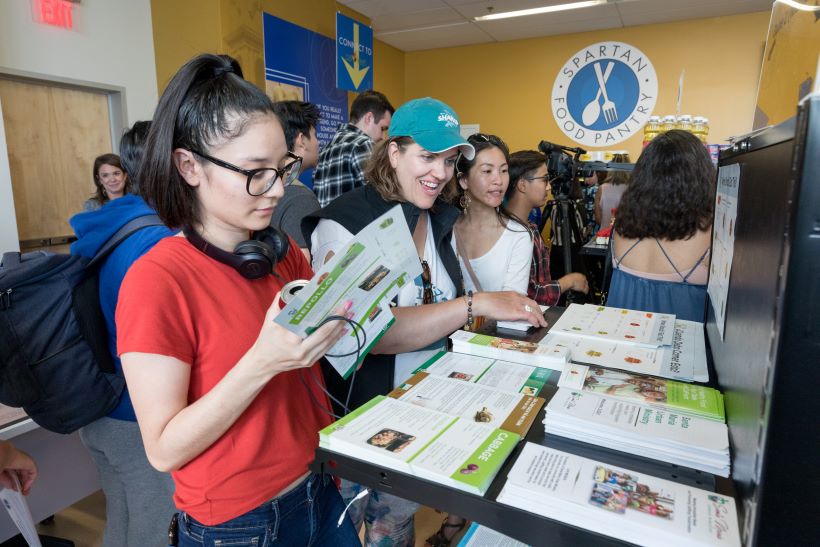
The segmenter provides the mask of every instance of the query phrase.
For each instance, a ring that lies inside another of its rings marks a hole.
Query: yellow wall
[[[158,84],[160,94],[178,68],[191,57],[204,52],[229,54],[240,62],[246,78],[261,88],[265,88],[262,25],[262,13],[265,12],[331,38],[335,37],[335,15],[337,11],[366,24],[371,23],[368,18],[332,0],[151,0]],[[385,92],[396,107],[404,101],[404,53],[378,40],[374,40],[374,88]],[[350,101],[356,96],[350,93]]]
[[[778,3],[773,8],[757,99],[756,128],[777,124],[795,115],[797,101],[811,91],[815,76],[820,48],[820,23],[816,13],[797,10],[784,4]],[[820,0],[814,0],[813,5],[820,5]]]
[[[559,70],[569,57],[584,47],[600,41],[622,41],[641,49],[653,63],[658,76],[659,92],[654,114],[675,114],[678,83],[681,70],[686,70],[681,113],[707,116],[710,120],[710,142],[721,142],[731,135],[748,132],[752,126],[756,91],[769,18],[768,12],[591,32],[524,40],[405,53],[405,100],[430,95],[445,101],[456,110],[463,123],[480,123],[482,132],[496,133],[504,138],[513,150],[535,147],[541,139],[561,144],[574,145],[555,123],[550,106],[552,87]],[[610,148],[627,149],[635,161],[641,149],[642,135],[637,135]]]

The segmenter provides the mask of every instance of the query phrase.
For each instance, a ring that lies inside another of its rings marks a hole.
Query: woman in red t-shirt
[[[287,237],[267,230],[274,207],[283,194],[283,187],[298,176],[301,159],[287,151],[283,131],[267,95],[244,79],[236,61],[227,56],[201,55],[188,62],[172,79],[159,101],[140,168],[141,192],[168,226],[185,227],[182,234],[164,239],[132,266],[122,283],[117,311],[118,348],[149,460],[158,469],[172,472],[176,485],[175,502],[180,511],[177,525],[180,546],[201,545],[206,541],[299,545],[360,545],[349,519],[335,525],[344,508],[335,485],[328,477],[308,472],[318,440],[318,430],[330,422],[317,363],[342,334],[344,324],[333,321],[303,340],[272,322],[279,310],[279,292],[286,281],[312,276],[307,260],[293,242],[287,250]],[[247,266],[249,258],[240,251],[251,246],[257,263],[273,262],[274,276]]]

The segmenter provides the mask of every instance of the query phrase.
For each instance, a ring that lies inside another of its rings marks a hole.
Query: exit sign
[[[72,9],[74,4],[80,2],[77,0],[32,0],[34,18],[36,22],[72,30],[73,26]]]

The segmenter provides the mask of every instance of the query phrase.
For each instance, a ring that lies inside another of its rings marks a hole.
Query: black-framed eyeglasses
[[[422,273],[421,275],[423,287],[423,293],[422,304],[429,304],[433,303],[433,294],[431,273],[427,261],[422,259],[421,261],[422,269]]]
[[[549,183],[549,178],[548,174],[543,176],[537,177],[525,177],[525,180],[532,182],[537,181],[542,181],[545,183]]]
[[[195,154],[212,163],[218,166],[243,174],[247,177],[246,190],[249,195],[256,196],[262,195],[269,191],[280,178],[283,182],[283,186],[287,186],[296,180],[300,172],[302,162],[302,158],[290,152],[286,153],[293,161],[281,168],[266,167],[248,170],[195,150],[190,150]]]

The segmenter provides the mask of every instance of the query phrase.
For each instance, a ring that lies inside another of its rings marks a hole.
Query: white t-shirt
[[[311,236],[312,262],[313,270],[317,271],[324,263],[324,258],[330,252],[336,253],[353,238],[353,234],[337,222],[327,219],[321,219]],[[441,302],[451,300],[456,296],[456,288],[449,276],[436,250],[431,223],[428,221],[424,257],[430,269],[434,302]],[[394,387],[402,383],[411,376],[413,371],[439,351],[446,348],[446,337],[418,351],[395,355]],[[415,278],[414,284],[408,284],[398,292],[398,307],[421,306],[423,297],[423,283],[420,275]]]
[[[470,260],[470,264],[481,286],[481,290],[488,292],[495,291],[514,291],[526,296],[528,287],[533,248],[532,238],[528,230],[516,222],[508,221],[508,225],[491,249],[484,255]],[[456,249],[455,234],[450,242],[458,256],[466,290],[478,291],[472,279]]]

